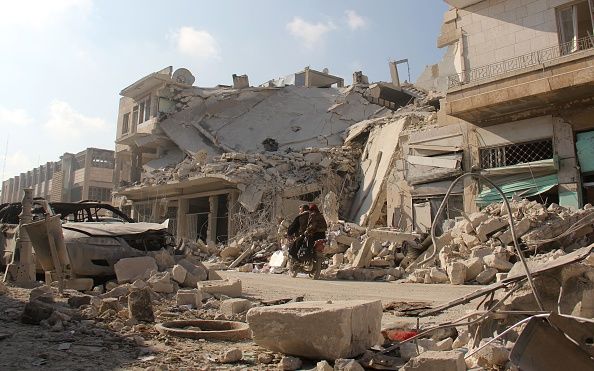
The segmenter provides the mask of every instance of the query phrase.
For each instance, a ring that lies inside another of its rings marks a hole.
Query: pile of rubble
[[[470,214],[455,223],[452,228],[448,229],[437,239],[438,249],[437,259],[433,259],[420,269],[413,263],[409,269],[410,273],[409,282],[465,284],[470,283],[487,284],[505,279],[511,270],[521,268],[510,229],[507,211],[502,203],[488,205],[483,211]],[[594,208],[587,204],[582,210],[573,211],[552,203],[548,208],[537,202],[524,199],[510,202],[516,236],[519,240],[520,247],[528,254],[539,254],[555,250],[552,257],[558,257],[594,242]],[[418,260],[428,257],[424,253]]]

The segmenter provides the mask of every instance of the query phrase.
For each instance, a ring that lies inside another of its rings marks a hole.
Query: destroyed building
[[[307,68],[292,79],[267,83],[259,87],[249,87],[247,76],[234,76],[234,86],[218,86],[210,89],[193,86],[195,78],[188,70],[168,67],[145,77],[122,90],[117,126],[115,183],[120,205],[137,220],[157,222],[169,219],[172,232],[182,239],[224,242],[239,230],[250,228],[239,225],[262,215],[261,205],[266,204],[265,217],[270,225],[275,225],[278,219],[295,214],[300,203],[320,200],[331,190],[339,197],[341,217],[359,219],[378,203],[376,197],[379,189],[385,188],[385,181],[374,182],[370,168],[378,165],[379,153],[386,148],[366,149],[367,137],[372,134],[384,147],[394,147],[388,135],[370,129],[383,127],[385,123],[399,122],[400,127],[414,119],[393,114],[394,110],[412,102],[425,94],[409,85],[388,83],[368,84],[362,81],[344,88],[341,78]],[[391,161],[391,152],[382,158],[378,178],[382,177]],[[349,135],[352,125],[362,123],[357,135]],[[361,151],[365,162],[365,175],[360,174]],[[344,137],[351,136],[350,145],[344,146]],[[361,176],[366,177],[366,184],[358,183]]]
[[[586,1],[542,0],[529,2],[445,0],[452,7],[446,12],[437,45],[446,50],[444,59],[424,72],[415,85],[428,90],[438,90],[444,94],[437,120],[439,127],[410,132],[400,137],[402,152],[399,172],[395,172],[388,203],[389,224],[403,228],[427,231],[446,190],[454,176],[471,170],[490,177],[509,197],[514,194],[547,204],[555,203],[575,210],[594,201],[594,129],[592,91],[593,28],[591,2]],[[449,208],[455,217],[455,209],[473,212],[501,199],[492,188],[474,178],[467,178],[455,187]]]
[[[53,161],[6,180],[2,184],[1,203],[9,203],[20,202],[23,197],[25,188],[33,188],[33,197],[41,197],[52,202],[75,202],[84,200],[111,201],[111,197],[114,162],[114,151],[110,150],[94,148],[88,148],[76,154],[65,153],[61,156],[59,161]]]

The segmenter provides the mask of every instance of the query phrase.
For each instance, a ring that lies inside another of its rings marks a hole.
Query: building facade
[[[76,154],[68,153],[63,154],[59,161],[49,162],[36,168],[9,179],[3,182],[1,199],[2,203],[21,202],[25,188],[32,188],[34,197],[42,197],[51,202],[76,202],[84,200],[92,200],[110,202],[113,185],[114,151],[94,148],[89,148]]]

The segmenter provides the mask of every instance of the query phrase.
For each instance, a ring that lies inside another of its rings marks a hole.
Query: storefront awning
[[[558,178],[556,173],[551,175],[515,181],[501,184],[500,187],[508,199],[515,195],[524,198],[540,194],[546,192],[554,187],[558,185]],[[477,197],[476,202],[479,207],[484,207],[491,203],[502,202],[502,199],[499,193],[494,189],[487,188],[481,192]]]

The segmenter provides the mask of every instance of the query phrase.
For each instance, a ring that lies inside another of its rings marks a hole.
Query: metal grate
[[[480,164],[482,169],[511,166],[518,164],[548,159],[552,159],[554,154],[552,139],[545,139],[545,140],[488,148],[480,149]]]
[[[594,37],[589,36],[576,40],[574,40],[533,52],[515,57],[491,64],[475,68],[458,74],[448,76],[448,88],[452,88],[502,75],[514,71],[523,69],[541,64],[545,62],[554,60],[569,54],[590,49],[594,47]]]

